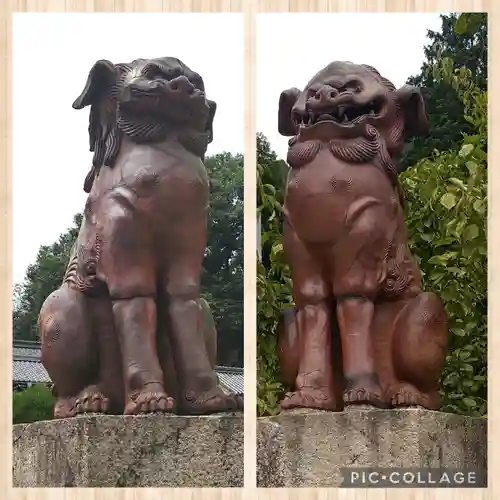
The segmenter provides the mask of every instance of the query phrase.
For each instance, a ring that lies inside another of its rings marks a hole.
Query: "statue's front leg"
[[[376,406],[383,406],[382,399],[382,392],[378,375],[375,366],[372,332],[372,325],[374,314],[374,305],[372,300],[366,296],[360,295],[356,296],[352,295],[337,297],[337,314],[341,336],[345,384],[344,399],[344,404],[370,404]]]
[[[162,372],[158,358],[156,341],[157,329],[156,282],[156,262],[153,250],[153,238],[146,222],[139,220],[139,216],[116,194],[110,193],[102,202],[99,212],[101,250],[97,270],[98,277],[107,283],[112,304],[112,313],[121,351],[125,390],[125,414],[173,411],[174,401],[165,391]]]
[[[333,289],[337,304],[336,309],[342,347],[342,360],[345,383],[344,404],[368,404],[380,407],[384,406],[379,375],[375,362],[374,337],[373,329],[375,308],[374,302],[384,276],[386,250],[389,239],[386,228],[390,223],[385,216],[384,207],[369,205],[350,221],[349,230],[338,243],[333,254],[334,261],[332,265],[333,273],[332,279]]]
[[[164,377],[164,382],[167,393],[171,395],[177,400],[179,387],[173,351],[170,338],[171,334],[170,322],[168,316],[168,302],[161,293],[157,303],[158,331],[157,344],[158,354]],[[211,308],[205,299],[200,299],[199,302],[202,314],[202,330],[210,365],[214,370],[217,360],[217,332],[212,314]],[[238,398],[238,404],[242,407],[242,398]]]
[[[332,362],[332,330],[331,291],[328,283],[324,276],[322,263],[317,256],[312,254],[309,247],[302,242],[291,225],[285,222],[284,239],[284,246],[291,269],[294,299],[296,304],[296,312],[291,319],[295,321],[294,329],[289,325],[283,329],[279,344],[280,348],[280,366],[284,379],[291,387],[292,391],[286,394],[280,405],[285,410],[296,408],[311,408],[327,410],[338,410],[340,405],[336,393],[336,387]],[[293,342],[290,336],[295,331],[297,338]]]
[[[206,332],[206,312],[200,298],[200,284],[206,241],[206,224],[205,213],[188,214],[171,225],[168,231],[168,238],[165,244],[169,250],[167,258],[167,266],[164,277],[164,288],[167,298],[172,353],[175,360],[179,390],[178,409],[182,412],[190,414],[205,414],[235,410],[238,406],[236,399],[225,395],[218,385],[214,365],[213,338],[208,344],[206,335],[213,336],[213,332]]]

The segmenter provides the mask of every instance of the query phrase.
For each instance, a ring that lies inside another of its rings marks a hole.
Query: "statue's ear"
[[[92,67],[89,72],[85,86],[82,92],[72,105],[73,109],[81,109],[87,106],[91,106],[89,116],[89,141],[90,151],[94,153],[92,161],[93,166],[86,178],[84,184],[84,191],[88,193],[102,165],[112,166],[118,154],[121,143],[119,132],[115,124],[115,117],[107,111],[103,112],[100,101],[110,88],[116,81],[118,70],[109,60],[99,60]]]
[[[206,131],[210,132],[209,133],[208,140],[208,144],[212,142],[213,140],[213,123],[217,107],[216,102],[207,99],[207,101],[209,108],[209,114],[207,120],[206,127]]]
[[[292,109],[301,93],[299,89],[295,88],[291,88],[282,92],[279,99],[278,118],[278,130],[281,135],[286,136],[293,136],[297,134],[296,127],[292,120]]]
[[[115,65],[107,60],[98,60],[93,66],[90,71],[84,88],[81,94],[74,102],[72,106],[75,109],[81,109],[96,102],[96,101],[109,86],[109,85],[115,81],[117,71]]]
[[[425,103],[423,97],[419,88],[411,85],[405,85],[396,91],[395,92],[397,101],[403,111],[404,119],[404,135],[406,140],[416,136],[422,136],[427,134],[429,130],[428,120],[427,116]]]

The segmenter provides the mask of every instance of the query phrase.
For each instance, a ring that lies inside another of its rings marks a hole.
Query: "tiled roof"
[[[220,383],[224,387],[228,389],[232,392],[236,394],[244,394],[244,376],[242,368],[222,367],[217,366],[215,369]]]
[[[22,347],[13,345],[13,360],[31,360],[36,362],[39,361],[41,354],[41,350],[38,348]]]
[[[40,356],[41,352],[39,344],[34,342],[20,342],[16,341],[13,346],[13,382],[49,383],[51,380],[45,369],[40,361]],[[215,370],[217,374],[220,386],[227,391],[237,394],[244,394],[244,380],[243,369],[230,367],[216,366]]]
[[[51,380],[41,362],[37,361],[23,361],[13,360],[13,382],[49,383]]]

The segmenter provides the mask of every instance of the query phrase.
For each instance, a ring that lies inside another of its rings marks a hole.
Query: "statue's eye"
[[[348,82],[343,86],[346,91],[354,92],[359,93],[362,89],[362,85],[360,84],[362,83],[357,80],[352,80]]]
[[[204,87],[203,80],[200,78],[202,77],[194,77],[189,81],[199,90],[200,90],[204,91]]]
[[[319,84],[312,84],[307,90],[307,94],[309,97],[315,95],[321,87],[321,85]]]
[[[158,79],[162,78],[165,79],[166,77],[163,73],[161,69],[157,66],[153,64],[148,64],[143,68],[142,72],[145,77],[152,79]]]

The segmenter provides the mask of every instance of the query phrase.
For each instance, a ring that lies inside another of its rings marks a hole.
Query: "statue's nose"
[[[334,105],[336,96],[337,97],[340,92],[336,89],[328,85],[322,85],[308,101],[308,108],[313,110],[317,109],[321,109],[330,108]]]

